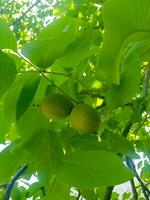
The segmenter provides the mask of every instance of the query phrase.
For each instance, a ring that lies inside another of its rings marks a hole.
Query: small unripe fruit
[[[97,111],[91,106],[87,104],[83,103],[81,104],[79,104],[72,109],[70,117],[71,122],[71,126],[77,130],[84,133],[96,133],[98,131],[100,124],[100,117]]]
[[[61,94],[53,94],[55,95],[47,96],[45,97],[41,103],[40,108],[41,113],[47,118],[50,119],[62,119],[68,116],[70,113],[73,107],[73,105],[71,101],[65,96]]]

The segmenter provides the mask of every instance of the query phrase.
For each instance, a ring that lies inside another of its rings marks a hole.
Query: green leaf
[[[127,56],[122,65],[122,70],[120,76],[120,84],[118,85],[112,84],[111,88],[110,89],[106,98],[107,103],[109,108],[111,109],[115,109],[119,107],[119,106],[123,106],[124,104],[129,103],[139,90],[140,86],[140,76],[141,78],[140,69],[141,71],[140,64],[141,64],[137,56],[133,54],[131,54]]]
[[[109,150],[117,153],[120,153],[127,156],[131,157],[138,158],[137,155],[136,153],[135,155],[135,150],[133,146],[130,141],[129,141],[124,137],[123,136],[116,133],[111,132],[107,132],[107,136],[104,137],[107,137],[103,140],[102,138],[102,144],[106,146]]]
[[[146,181],[149,182],[150,178],[150,163],[149,165],[148,161],[145,160],[144,163],[144,167],[142,169],[141,174],[141,178]]]
[[[60,57],[65,50],[68,45],[69,44],[74,41],[79,31],[79,26],[82,22],[79,20],[68,17],[61,17],[63,18],[57,20],[50,24],[45,28],[43,29],[39,35],[37,40],[25,45],[22,51],[23,53],[31,62],[39,67],[43,68],[44,67],[48,67],[52,65],[56,59]]]
[[[26,149],[31,153],[35,160],[35,166],[36,170],[43,172],[44,171],[47,173],[49,173],[57,163],[61,160],[63,156],[63,152],[58,140],[58,139],[55,133],[51,131],[49,132],[48,130],[45,130],[41,131],[37,131],[35,135],[26,143],[24,144]],[[43,155],[44,152],[44,157]]]
[[[127,200],[130,199],[131,195],[131,193],[129,192],[125,192],[123,195],[123,200]]]
[[[79,31],[79,25],[80,27],[83,23],[84,22],[79,19],[72,17],[67,16],[63,16],[63,17],[55,19],[55,20],[42,30],[39,34],[37,38],[39,40],[43,40],[44,38],[44,40],[52,38],[57,35],[58,35],[63,32],[72,31],[76,33],[77,35]]]
[[[98,194],[96,194],[94,190],[90,190],[86,189],[84,190],[82,190],[81,193],[83,197],[87,200],[92,200],[90,199],[94,200],[98,200]]]
[[[119,84],[120,80],[120,73],[119,75],[121,59],[125,53],[129,45],[137,41],[149,39],[150,33],[150,28],[149,24],[150,18],[150,4],[149,0],[145,0],[143,4],[143,0],[131,0],[133,1],[127,0],[107,0],[104,5],[103,10],[103,15],[105,31],[104,36],[104,43],[102,49],[102,53],[100,56],[99,61],[97,67],[98,67],[97,76],[99,79],[101,75],[111,82]]]
[[[27,191],[27,195],[28,193],[27,197],[29,198],[30,197],[31,198],[37,191],[41,189],[42,186],[43,188],[43,186],[40,182],[36,182],[32,184]]]
[[[27,88],[26,85],[29,85],[27,84],[32,83],[33,79],[37,79],[35,78],[38,77],[38,73],[32,72],[25,72],[27,73],[19,74],[17,75],[15,80],[12,85],[6,93],[3,98],[3,110],[4,120],[9,128],[13,122],[14,124],[16,120],[16,112],[19,96],[20,98],[20,92],[22,91],[26,91],[22,88]],[[44,95],[43,87],[39,87],[38,90],[38,98],[42,98],[41,97],[41,94],[43,90],[43,97]],[[26,97],[23,101],[27,101]],[[37,103],[39,104],[39,99],[38,99]],[[22,111],[22,107],[20,105],[21,109]],[[43,83],[41,79],[41,82]],[[45,84],[44,87],[46,87]],[[40,93],[39,91],[40,89]],[[36,107],[35,105],[34,107]],[[29,89],[30,91],[30,88]],[[35,108],[34,109],[35,111]]]
[[[18,85],[18,86],[13,87],[9,89],[7,93],[4,95],[3,102],[3,107],[4,119],[7,125],[10,126],[11,126],[12,122],[15,122],[16,116],[16,109],[17,103],[19,96],[22,86]]]
[[[82,31],[79,37],[73,42],[69,45],[68,46],[66,50],[60,58],[56,60],[56,61],[52,67],[52,68],[55,72],[55,68],[60,68],[61,65],[61,68],[74,68],[74,71],[76,67],[77,67],[81,60],[93,55],[94,54],[99,52],[99,47],[94,44],[95,39],[100,35],[99,31],[95,30],[85,30],[87,31]]]
[[[45,131],[46,128],[48,131],[49,121],[37,110],[32,110],[32,108],[29,108],[17,121],[16,123],[19,135],[20,135],[23,143],[28,141],[34,134],[37,134],[41,132],[41,133]]]
[[[102,186],[110,186],[122,183],[132,178],[134,175],[130,170],[126,168],[124,164],[122,159],[114,154],[114,153],[103,151],[98,151],[94,150],[96,151],[78,151],[71,154],[58,165],[55,169],[57,177],[65,183],[78,188],[92,188]]]
[[[70,142],[75,149],[80,150],[106,150],[106,148],[102,143],[98,141],[98,137],[93,135],[85,134],[83,135],[76,135],[72,137]]]
[[[0,169],[0,183],[9,182],[11,177],[13,176],[22,165],[29,162],[31,158],[28,152],[22,147],[18,148],[13,151],[11,151],[11,145],[7,146],[1,153],[0,151],[0,164],[1,162]]]
[[[70,187],[62,183],[58,180],[56,179],[54,183],[53,184],[55,185],[53,185],[51,190],[49,191],[48,192],[45,198],[42,199],[44,200],[51,200],[49,199],[58,200],[63,200],[61,199],[66,200],[70,200]]]
[[[16,70],[15,62],[6,54],[1,51],[0,52],[0,97],[6,92],[13,82],[15,80],[16,74],[17,73]]]
[[[111,197],[112,199],[113,200],[118,200],[119,196],[120,195],[116,192],[113,192]]]
[[[11,194],[11,198],[13,199],[22,200],[19,188],[18,189],[18,184],[15,184],[13,187]]]
[[[22,51],[23,54],[35,65],[41,68],[43,68],[51,66],[57,58],[59,58],[65,50],[68,44],[72,42],[73,41],[75,37],[74,32],[70,31],[71,32],[63,32],[58,35],[55,36],[55,37],[47,39],[48,40],[37,40],[25,45]]]
[[[16,111],[16,119],[17,121],[27,109],[30,104],[32,101],[34,97],[38,87],[39,86],[40,78],[39,74],[36,75],[31,78],[31,77],[25,81],[28,81],[23,86],[21,90],[17,104]]]
[[[8,26],[3,19],[0,19],[0,39],[1,37],[0,44],[0,50],[3,49],[9,49],[16,50],[17,48],[17,42],[15,37],[13,33],[9,28]]]

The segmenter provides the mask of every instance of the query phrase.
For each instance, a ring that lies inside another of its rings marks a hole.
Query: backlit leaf
[[[130,170],[126,168],[124,164],[122,159],[113,153],[104,151],[78,151],[74,153],[73,153],[63,160],[55,170],[56,171],[56,175],[65,183],[79,188],[92,188],[102,186],[111,186],[113,185],[122,183],[132,178],[134,175]]]

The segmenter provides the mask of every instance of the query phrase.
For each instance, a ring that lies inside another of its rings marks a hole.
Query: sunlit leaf
[[[16,66],[14,61],[7,55],[1,51],[0,52],[0,97],[6,92],[11,85],[15,79],[17,71],[16,73]]]
[[[122,183],[132,178],[135,175],[128,169],[127,169],[123,163],[123,160],[117,156],[113,153],[104,151],[78,151],[74,153],[73,153],[63,160],[55,170],[56,171],[56,175],[65,183],[79,188],[92,188],[100,186],[109,186]]]
[[[10,30],[8,26],[4,20],[0,19],[0,39],[1,37],[0,42],[0,49],[9,49],[16,50],[17,48],[17,42],[13,32]]]

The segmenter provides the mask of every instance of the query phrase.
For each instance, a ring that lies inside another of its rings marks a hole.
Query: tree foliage
[[[150,199],[149,183],[150,179],[150,137],[149,133],[150,127],[149,85],[150,75],[150,53],[149,49],[150,43],[150,4],[149,0],[86,0],[32,1],[9,1],[2,0],[0,4],[1,8],[0,29],[0,137],[0,144],[5,147],[0,153],[0,199],[9,200],[10,196],[14,200],[21,200],[29,198],[47,200],[71,200],[75,199],[100,200],[119,199],[119,194],[121,199]],[[114,190],[115,186],[129,181],[131,189],[128,193]],[[44,108],[44,115],[40,108],[45,99],[53,99]],[[77,108],[76,115],[71,118],[71,112]],[[33,176],[38,180],[34,183],[30,183]],[[84,112],[80,109],[80,105],[85,105]],[[22,181],[26,186],[18,185]],[[75,126],[84,127],[83,130]],[[52,108],[48,108],[49,104]]]

